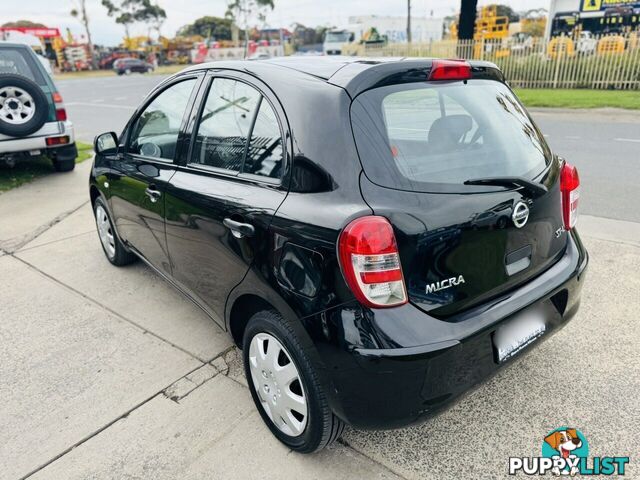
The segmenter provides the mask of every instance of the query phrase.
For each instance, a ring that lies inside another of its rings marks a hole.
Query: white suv
[[[26,45],[4,42],[0,42],[0,160],[12,167],[18,161],[45,155],[51,159],[57,172],[74,170],[77,153],[73,125],[68,119],[64,105],[52,79],[34,52]]]

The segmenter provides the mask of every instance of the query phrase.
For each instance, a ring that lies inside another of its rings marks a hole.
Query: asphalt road
[[[640,209],[636,208],[636,201],[640,196],[640,113],[613,111],[566,111],[534,110],[532,113],[556,153],[566,158],[579,168],[582,184],[580,211],[585,214],[640,223]],[[78,139],[91,142],[95,135],[107,131],[120,132],[135,109],[151,89],[166,77],[162,76],[135,74],[129,77],[108,77],[66,80],[57,82],[68,109],[69,117],[75,122]]]

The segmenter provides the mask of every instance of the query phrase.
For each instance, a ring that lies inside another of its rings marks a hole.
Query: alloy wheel
[[[116,253],[115,240],[110,220],[104,208],[99,204],[96,209],[96,222],[99,235],[102,244],[109,258],[114,258]]]
[[[249,348],[249,361],[250,371],[255,391],[265,412],[275,426],[285,434],[294,437],[301,435],[304,431],[307,423],[308,413],[307,401],[299,372],[290,355],[281,343],[273,336],[267,333],[258,333],[252,338]]]

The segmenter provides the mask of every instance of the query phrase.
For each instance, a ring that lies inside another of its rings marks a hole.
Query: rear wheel
[[[108,260],[115,266],[123,266],[131,263],[136,260],[136,256],[132,253],[126,250],[116,233],[106,207],[102,198],[98,197],[94,204],[94,212],[98,234],[104,252]]]
[[[66,172],[74,170],[75,166],[75,160],[73,157],[72,159],[58,160],[57,159],[52,161],[55,170],[59,172]]]
[[[275,436],[288,447],[302,453],[310,453],[321,449],[334,442],[343,432],[344,424],[330,409],[313,361],[304,348],[293,330],[278,313],[271,311],[263,311],[255,314],[248,323],[243,340],[243,353],[245,372],[254,401],[264,421]]]

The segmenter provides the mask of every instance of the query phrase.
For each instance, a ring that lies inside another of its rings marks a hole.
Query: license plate
[[[41,151],[39,150],[30,150],[29,153],[32,156],[40,155]]]
[[[493,339],[497,354],[498,362],[503,362],[513,357],[544,334],[546,330],[546,324],[543,312],[539,310],[528,310],[497,329]]]

